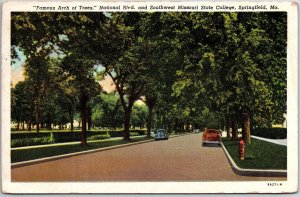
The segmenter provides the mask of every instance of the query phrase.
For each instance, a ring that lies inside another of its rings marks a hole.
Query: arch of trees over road
[[[192,124],[194,128],[209,126],[223,126],[228,130],[232,127],[232,138],[237,139],[237,125],[243,126],[243,139],[250,144],[250,127],[268,127],[276,123],[283,123],[286,110],[287,82],[287,51],[287,14],[283,12],[230,12],[157,12],[153,13],[141,12],[120,13],[82,12],[16,12],[11,14],[11,48],[12,64],[25,55],[24,72],[25,80],[17,83],[12,89],[11,99],[12,111],[12,122],[26,122],[30,131],[32,124],[38,132],[42,124],[51,129],[51,125],[71,123],[72,130],[74,117],[80,114],[81,120],[82,144],[86,144],[86,132],[92,123],[102,125],[101,120],[112,127],[124,126],[124,140],[130,140],[129,130],[136,101],[142,99],[148,108],[135,111],[146,111],[147,132],[148,136],[154,123],[167,129],[179,131]],[[98,82],[105,77],[110,77],[115,87],[115,93],[105,93]]]

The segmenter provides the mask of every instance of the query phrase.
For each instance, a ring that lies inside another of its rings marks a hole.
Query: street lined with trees
[[[250,143],[250,130],[254,128],[271,128],[273,124],[281,124],[285,121],[287,92],[287,42],[287,14],[283,12],[225,12],[155,12],[151,13],[143,12],[104,13],[98,12],[14,12],[12,16],[11,46],[13,63],[19,61],[22,55],[26,57],[24,79],[13,86],[11,90],[11,119],[17,125],[16,129],[40,131],[41,127],[50,130],[55,124],[61,129],[70,122],[72,131],[75,118],[79,120],[82,134],[81,141],[84,146],[87,142],[87,132],[93,127],[109,128],[113,130],[122,126],[125,140],[130,140],[130,130],[132,126],[142,128],[146,127],[149,138],[151,128],[164,128],[170,131],[182,132],[207,127],[226,128],[228,135],[231,127],[232,139],[237,139],[238,128],[242,128],[242,138],[246,143]],[[105,92],[98,82],[109,76],[115,87],[115,92]],[[145,104],[137,104],[140,99]]]

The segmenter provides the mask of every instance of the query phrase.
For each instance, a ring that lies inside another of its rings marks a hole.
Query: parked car
[[[163,129],[158,129],[155,134],[155,140],[162,140],[160,139],[164,140],[168,140],[169,136],[168,135],[167,130]]]
[[[210,144],[216,144],[220,145],[221,143],[221,137],[220,130],[214,129],[205,129],[203,135],[202,143],[203,145]]]

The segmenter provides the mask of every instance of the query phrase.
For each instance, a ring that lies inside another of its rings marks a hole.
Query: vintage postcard
[[[2,192],[15,194],[54,193],[293,193],[298,191],[298,22],[297,3],[292,1],[280,2],[254,2],[156,1],[10,1],[2,3],[1,53],[1,122]]]

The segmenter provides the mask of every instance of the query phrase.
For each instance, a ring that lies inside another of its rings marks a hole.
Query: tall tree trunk
[[[153,109],[153,106],[149,105],[148,107],[148,111],[147,124],[147,137],[150,138],[150,134],[152,126]]]
[[[71,121],[70,119],[71,123],[70,121],[71,127],[71,131],[73,131],[74,127],[74,119],[73,110],[71,107],[70,111],[70,115]]]
[[[129,141],[130,139],[130,126],[131,110],[133,110],[129,107],[125,109],[124,120],[124,138],[122,139]]]
[[[78,122],[78,127],[81,128],[82,119],[80,114],[80,118]]]
[[[19,131],[20,127],[20,122],[18,121],[17,123],[16,130]]]
[[[178,118],[175,118],[175,132],[177,133],[179,130]]]
[[[187,121],[185,123],[185,132],[189,132],[189,125]]]
[[[22,125],[22,130],[25,131],[25,122],[23,120]]]
[[[245,143],[250,144],[250,118],[249,114],[245,112],[244,114],[243,112],[243,122],[242,133],[242,137]]]
[[[184,121],[181,120],[181,128],[180,133],[184,132],[184,128],[185,130],[184,125],[185,127]]]
[[[49,113],[47,113],[47,121],[46,126],[48,130],[52,130],[51,123],[51,114]]]
[[[81,95],[80,100],[80,104],[81,116],[82,122],[81,139],[81,145],[87,145],[87,137],[86,133],[87,129],[86,125],[87,121],[87,105],[88,97],[84,95]]]
[[[36,132],[39,133],[40,129],[40,113],[39,104],[37,104],[36,109]]]
[[[27,130],[30,131],[31,131],[31,124],[30,119],[27,123]]]
[[[238,138],[238,127],[236,113],[233,113],[232,116],[232,138],[233,140],[237,140]]]
[[[90,108],[91,107],[87,107],[87,116],[88,130],[90,131],[92,127],[92,112]]]
[[[32,127],[33,116],[32,118],[32,116],[34,108],[34,101],[33,98],[30,104],[30,112],[28,124],[28,131],[31,131]]]
[[[31,131],[32,127],[32,117],[31,114],[28,122],[28,131]]]
[[[171,133],[172,127],[172,125],[170,121],[168,121],[167,126],[167,132],[170,133]]]
[[[230,119],[227,115],[225,118],[226,122],[226,126],[227,138],[230,138]]]
[[[45,128],[45,127],[44,124],[45,126],[44,120],[44,119],[45,118],[41,117],[42,111],[40,111],[40,128]]]

